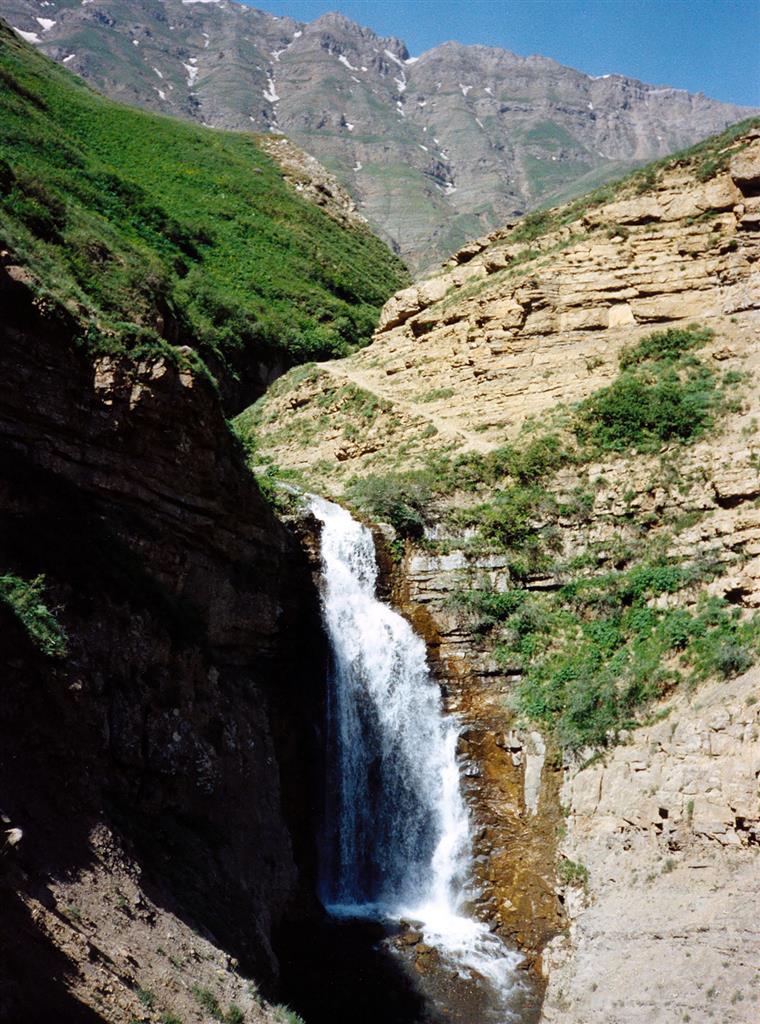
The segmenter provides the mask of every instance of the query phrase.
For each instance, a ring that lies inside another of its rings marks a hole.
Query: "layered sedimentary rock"
[[[663,722],[641,730],[599,764],[568,773],[562,796],[568,811],[568,835],[562,844],[562,854],[586,866],[591,880],[586,891],[577,887],[568,901],[569,934],[554,939],[544,958],[550,980],[543,1020],[568,1024],[602,1021],[636,1022],[715,1019],[736,1023],[756,1020],[760,1006],[756,967],[760,938],[754,898],[760,883],[758,771],[760,767],[760,678],[755,670],[730,683],[719,683],[673,701]]]
[[[754,313],[760,301],[759,238],[756,228],[760,139],[751,132],[730,169],[703,183],[688,166],[664,171],[653,188],[638,196],[636,183],[608,202],[579,208],[555,219],[556,227],[518,241],[507,228],[466,247],[433,277],[392,297],[384,308],[373,346],[344,361],[318,364],[310,375],[279,384],[262,410],[270,419],[273,448],[286,464],[303,468],[335,460],[324,485],[337,494],[342,477],[381,465],[391,446],[405,443],[407,467],[446,439],[473,450],[488,450],[516,434],[528,416],[539,417],[559,402],[573,403],[612,380],[619,352],[649,328],[698,319],[720,324],[724,343],[716,343],[714,362],[727,368],[754,349]],[[296,421],[290,420],[279,444],[276,432],[279,412],[293,409],[304,422],[318,414],[311,399],[328,387],[362,388],[391,404],[393,417],[379,416],[355,442],[344,436],[340,395],[329,409],[333,414],[307,450],[297,443]]]
[[[187,1022],[204,1019],[203,998],[241,1007],[248,1020],[274,1020],[245,977],[274,986],[279,971],[272,936],[291,912],[309,913],[312,827],[304,764],[313,763],[312,730],[319,713],[321,647],[315,592],[298,548],[272,516],[247,471],[208,379],[160,359],[139,363],[109,357],[93,360],[72,345],[67,315],[33,299],[20,268],[5,265],[0,280],[4,317],[1,344],[0,426],[2,551],[4,569],[25,581],[44,574],[43,599],[64,632],[66,653],[46,654],[3,603],[4,698],[0,715],[0,786],[4,829],[21,829],[22,840],[2,853],[3,970],[0,979],[0,1020],[157,1020],[167,1012]]]
[[[397,581],[394,600],[427,643],[432,668],[444,691],[446,711],[457,716],[463,725],[458,751],[463,771],[464,790],[473,821],[474,852],[473,871],[479,893],[476,911],[510,944],[525,953],[524,968],[534,968],[541,949],[561,931],[567,921],[556,890],[554,859],[560,815],[558,794],[561,781],[561,765],[538,731],[517,729],[502,700],[501,688],[494,685],[498,670],[491,659],[479,651],[467,622],[451,607],[450,599],[475,573],[492,571],[498,559],[470,560],[458,553],[438,558],[419,553],[411,555],[391,574]]]

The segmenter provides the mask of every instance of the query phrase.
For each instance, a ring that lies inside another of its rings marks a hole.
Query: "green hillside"
[[[406,269],[368,229],[346,229],[292,189],[252,135],[206,129],[121,106],[94,93],[78,79],[33,50],[0,21],[0,242],[30,273],[51,307],[75,311],[82,343],[99,352],[129,351],[135,355],[170,344],[193,346],[218,376],[237,371],[253,359],[286,364],[345,353],[368,341],[383,301],[408,280]]]

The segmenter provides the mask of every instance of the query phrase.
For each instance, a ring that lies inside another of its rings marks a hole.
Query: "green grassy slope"
[[[200,128],[122,106],[95,94],[79,80],[32,49],[0,22],[0,244],[31,272],[41,293],[78,314],[82,343],[96,351],[129,351],[134,354],[172,344],[191,344],[218,374],[238,369],[253,357],[283,364],[344,353],[368,340],[383,300],[408,281],[406,269],[369,230],[344,228],[286,184],[274,162],[259,149],[255,136]]]

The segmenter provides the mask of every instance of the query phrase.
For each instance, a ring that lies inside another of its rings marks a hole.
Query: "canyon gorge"
[[[70,4],[35,5],[12,0],[14,31],[0,21],[0,551],[0,636],[5,674],[0,714],[0,1022],[344,1024],[635,1024],[717,1020],[753,1024],[760,1013],[760,930],[754,910],[760,867],[760,126],[702,98],[677,98],[661,117],[684,123],[653,152],[627,147],[616,171],[659,159],[591,192],[541,193],[566,202],[524,214],[535,187],[461,226],[431,251],[447,259],[418,278],[371,232],[372,203],[278,133],[221,132],[118,104],[116,98],[167,111],[100,51],[95,93],[66,69],[67,32],[82,24],[92,68],[100,34],[172,51],[147,33],[150,4]],[[427,97],[443,53],[412,62],[403,46],[333,17],[306,25],[223,4],[172,4],[163,13],[188,37],[248,16],[283,64],[312,52],[346,70],[386,43],[385,66]],[[202,93],[186,121],[213,107],[221,127],[239,129],[235,82]],[[576,73],[529,58],[558,87]],[[457,61],[521,62],[491,53],[457,54]],[[403,252],[408,260],[432,229],[427,221]],[[629,80],[583,88],[647,91]],[[721,129],[686,152],[668,152]],[[224,63],[203,72],[218,83]]]

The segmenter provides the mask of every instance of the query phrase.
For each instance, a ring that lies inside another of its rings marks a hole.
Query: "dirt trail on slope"
[[[456,419],[450,419],[437,415],[423,404],[402,398],[378,386],[378,382],[373,375],[352,367],[346,367],[346,361],[317,362],[317,367],[329,374],[335,379],[347,381],[392,403],[413,417],[427,421],[435,427],[439,437],[444,437],[456,444],[481,453],[491,452],[494,447],[493,443],[489,443],[473,432],[458,424]]]

